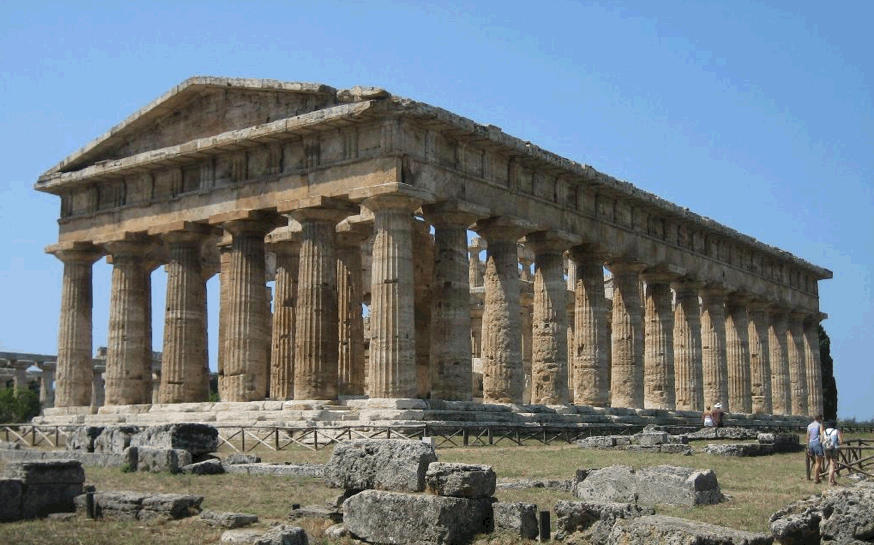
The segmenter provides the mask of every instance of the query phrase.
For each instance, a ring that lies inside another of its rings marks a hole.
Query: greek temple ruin
[[[817,281],[833,277],[831,272],[598,171],[442,109],[367,87],[338,90],[326,85],[197,76],[183,82],[41,175],[34,189],[60,196],[59,239],[45,250],[64,263],[53,415],[92,413],[92,265],[104,256],[112,266],[103,410],[137,409],[153,402],[152,314],[163,314],[164,332],[157,400],[160,405],[203,403],[208,399],[207,279],[219,274],[218,375],[221,402],[366,399],[425,400],[699,411],[718,402],[730,413],[805,415],[822,412],[822,386],[817,327],[821,319]],[[160,266],[167,274],[166,308],[152,308],[151,274]]]

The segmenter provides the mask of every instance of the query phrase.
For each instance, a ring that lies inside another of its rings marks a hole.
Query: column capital
[[[828,314],[817,311],[813,312],[808,312],[805,317],[804,322],[809,325],[818,325],[822,321],[828,318]]]
[[[697,291],[704,287],[704,282],[692,277],[685,277],[676,280],[671,283],[671,288],[678,292],[683,291]]]
[[[747,292],[740,290],[731,292],[726,295],[726,304],[730,307],[743,307],[749,309],[750,304],[754,300],[754,296]]]
[[[336,241],[338,246],[347,247],[358,247],[371,236],[373,229],[373,219],[365,219],[358,215],[355,216],[347,217],[336,226]]]
[[[477,221],[472,229],[486,239],[487,243],[502,242],[516,242],[525,235],[536,230],[534,224],[520,219],[507,216],[498,216]]]
[[[489,217],[490,213],[488,209],[466,201],[453,200],[451,201],[443,201],[431,204],[426,204],[422,206],[424,219],[434,226],[444,226],[461,225],[466,228],[481,219]]]
[[[646,269],[649,265],[646,263],[623,258],[612,258],[605,263],[606,267],[615,275],[621,273],[640,273]]]
[[[64,263],[70,262],[93,263],[102,257],[105,253],[102,249],[90,242],[70,241],[65,241],[50,245],[45,248],[45,252],[51,254]]]
[[[94,243],[102,247],[111,258],[119,256],[136,256],[141,257],[146,255],[155,248],[154,239],[141,232],[124,232],[94,239]]]
[[[179,221],[151,227],[147,230],[148,235],[160,238],[164,242],[170,243],[183,242],[199,242],[205,238],[212,237],[218,237],[222,235],[222,230],[215,226],[201,223],[186,221]]]
[[[575,245],[568,249],[569,255],[573,260],[598,260],[602,265],[610,259],[611,254],[601,247],[595,244],[589,243],[584,243]]]
[[[523,241],[535,254],[552,253],[562,253],[571,247],[581,243],[582,238],[577,235],[568,232],[557,230],[547,230],[530,233],[525,236]]]
[[[682,268],[671,264],[664,263],[648,268],[642,272],[641,277],[647,284],[669,284],[684,275],[686,271]]]
[[[307,221],[323,221],[337,224],[345,218],[359,213],[359,206],[349,201],[325,196],[313,196],[301,199],[285,201],[279,204],[277,209],[280,213],[287,214],[298,222]]]
[[[434,200],[434,194],[430,192],[408,184],[395,182],[357,189],[350,192],[348,198],[354,201],[359,202],[372,211],[383,209],[407,209],[413,211],[423,204]]]
[[[302,227],[296,220],[290,219],[288,225],[281,226],[269,232],[265,237],[265,244],[270,247],[269,250],[275,253],[297,253],[300,244]]]
[[[237,210],[233,211],[217,214],[210,217],[208,221],[212,225],[217,225],[233,235],[237,236],[247,234],[264,236],[268,232],[277,227],[287,224],[287,219],[272,210]]]
[[[37,362],[37,367],[44,371],[54,371],[57,366],[57,361],[46,361],[44,362]]]
[[[702,299],[708,298],[720,298],[725,299],[727,293],[729,293],[729,289],[723,286],[716,284],[712,284],[708,283],[703,287],[699,289],[699,293]]]

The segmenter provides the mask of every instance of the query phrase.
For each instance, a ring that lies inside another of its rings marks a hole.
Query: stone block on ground
[[[683,506],[689,506],[719,503],[723,498],[716,475],[712,470],[700,470],[692,468],[663,465],[635,470],[629,466],[616,465],[601,469],[578,472],[576,485],[573,492],[575,497],[585,501],[602,502],[635,503],[642,505],[667,504]]]
[[[654,514],[653,508],[643,508],[630,503],[575,501],[558,501],[554,507],[556,527],[555,540],[573,543],[586,543],[601,544],[605,543],[616,521],[622,519],[629,519]]]
[[[438,461],[432,447],[419,441],[399,440],[354,440],[340,443],[336,446],[330,459],[324,469],[326,484],[331,487],[353,490],[373,489],[410,492],[422,492],[425,487],[425,477],[429,464]]]
[[[715,428],[716,432],[716,438],[723,439],[743,440],[756,439],[758,434],[758,431],[754,429],[737,427],[722,427],[720,428]]]
[[[626,503],[636,503],[637,493],[637,479],[632,466],[615,465],[606,468],[591,470],[585,478],[577,483],[574,490],[574,496],[579,499],[593,502]]]
[[[757,534],[705,523],[660,515],[651,515],[616,522],[606,542],[610,545],[635,545],[639,544],[668,545],[771,545],[773,538],[765,534]]]
[[[740,443],[722,444],[717,443],[706,445],[701,451],[707,454],[720,456],[741,457],[763,456],[773,454],[777,451],[775,444],[752,443]]]
[[[579,440],[577,443],[578,448],[591,449],[606,449],[613,448],[617,445],[614,436],[607,436],[593,436]]]
[[[142,509],[137,518],[144,520],[155,518],[161,518],[180,519],[199,514],[203,496],[180,494],[152,494],[143,499],[142,504]]]
[[[65,441],[65,446],[66,450],[83,450],[87,452],[94,452],[96,438],[103,432],[104,427],[86,426],[82,426],[76,428],[73,432],[68,435]]]
[[[200,515],[201,520],[215,527],[222,527],[232,529],[239,528],[253,524],[258,521],[258,516],[253,514],[225,512],[216,512],[208,510],[203,510]]]
[[[147,520],[159,518],[168,519],[180,519],[199,514],[203,496],[180,494],[153,494],[128,491],[113,491],[94,493],[94,505],[97,516],[120,520]],[[86,498],[84,494],[77,497],[75,501],[77,511],[86,512]]]
[[[401,544],[414,542],[421,545],[453,545],[467,543],[478,533],[491,532],[494,526],[491,499],[473,499],[370,490],[366,490],[347,499],[344,504],[344,525],[354,536],[371,543]]]
[[[216,428],[207,424],[193,423],[177,423],[157,426],[151,426],[142,431],[131,438],[131,446],[139,446],[157,447],[188,450],[194,457],[214,452],[218,445],[218,432]]]
[[[223,462],[226,465],[246,464],[261,463],[261,458],[257,455],[238,453],[228,455]]]
[[[137,426],[106,426],[103,431],[94,441],[94,452],[111,453],[123,453],[126,448],[130,446],[132,437],[141,431],[141,428]]]
[[[28,519],[47,516],[52,513],[75,511],[74,498],[82,493],[85,477],[81,462],[74,460],[49,460],[45,461],[21,461],[8,463],[5,470],[5,477],[20,482],[20,501],[18,505],[21,518]],[[15,485],[7,485],[10,493],[14,494]]]
[[[263,530],[255,529],[233,529],[223,532],[220,543],[223,545],[251,545],[264,534]]]
[[[304,529],[299,527],[286,525],[278,525],[273,527],[254,541],[254,545],[308,545],[308,538]]]
[[[539,534],[539,528],[537,516],[537,507],[535,504],[520,502],[496,502],[492,504],[495,532],[508,532],[525,539],[536,539]]]
[[[21,509],[21,518],[26,519],[45,517],[53,513],[66,513],[75,511],[75,498],[83,493],[83,483],[74,484],[68,483],[57,483],[55,484],[34,484],[22,486]]]
[[[222,462],[218,460],[206,460],[201,462],[185,465],[180,468],[182,473],[198,475],[212,475],[223,474],[225,471]]]
[[[187,450],[157,447],[137,446],[137,471],[144,472],[160,472],[179,473],[182,467],[192,463],[191,454]]]
[[[82,484],[85,480],[85,475],[80,461],[66,459],[59,460],[25,461],[9,462],[5,468],[4,478],[19,479],[23,485],[42,484]]]
[[[661,445],[669,442],[669,434],[665,432],[652,431],[639,434],[637,437],[638,444],[642,446],[648,446]]]
[[[472,465],[468,464],[433,462],[428,467],[425,478],[428,491],[440,496],[446,496],[470,498],[486,498],[494,495],[496,483],[496,475],[492,467],[484,465]]]
[[[874,541],[874,482],[862,482],[852,486],[827,489],[820,494],[790,504],[770,516],[769,529],[776,540],[785,545],[816,543],[827,544],[869,542]]]
[[[8,522],[20,520],[21,516],[22,484],[20,480],[16,479],[0,479],[0,522]]]
[[[330,520],[334,523],[338,523],[343,521],[343,513],[336,507],[310,505],[296,508],[291,510],[289,514],[289,519],[294,520],[301,518],[310,518]]]

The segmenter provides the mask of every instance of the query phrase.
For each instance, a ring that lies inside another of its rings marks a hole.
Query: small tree
[[[837,420],[838,394],[833,369],[833,361],[830,355],[830,339],[821,323],[818,327],[822,377],[823,399],[823,415],[826,420],[833,419]]]
[[[0,422],[7,423],[25,423],[34,417],[40,414],[41,407],[38,394],[32,390],[28,388],[17,391],[12,387],[7,387],[0,390]]]

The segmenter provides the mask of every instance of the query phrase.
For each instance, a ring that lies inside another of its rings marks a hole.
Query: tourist
[[[709,406],[707,406],[703,414],[703,423],[705,427],[713,427],[714,424],[711,411]]]
[[[843,439],[842,432],[837,426],[835,420],[830,420],[826,425],[824,432],[822,435],[825,458],[829,465],[829,485],[837,485],[835,478],[838,460],[838,455]]]
[[[712,412],[712,417],[714,424],[714,426],[718,428],[723,426],[723,422],[724,414],[721,403],[716,403]]]
[[[820,483],[820,476],[824,453],[822,443],[823,427],[822,429],[823,415],[819,414],[807,427],[807,452],[808,458],[814,458],[815,462],[813,467],[813,471],[815,478],[815,483]]]

